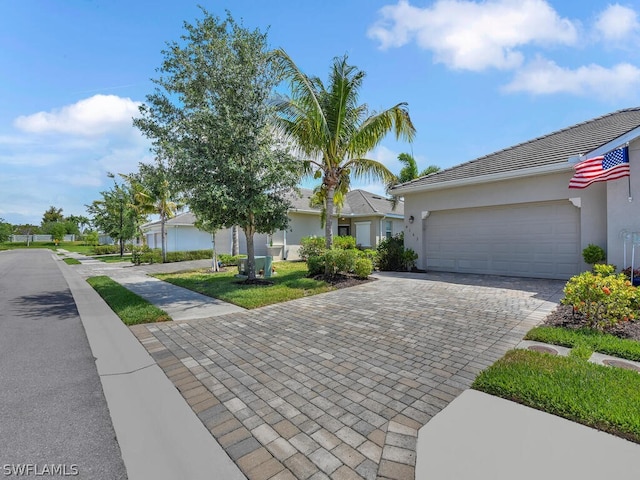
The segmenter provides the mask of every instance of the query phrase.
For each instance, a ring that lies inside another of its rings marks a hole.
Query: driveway
[[[543,320],[558,303],[564,283],[560,281],[436,273],[432,274],[379,274],[377,280],[360,286],[239,313],[195,321],[136,326],[131,329],[162,368],[219,443],[250,480],[314,479],[414,479],[417,430],[471,384],[476,375],[517,344],[529,329]]]

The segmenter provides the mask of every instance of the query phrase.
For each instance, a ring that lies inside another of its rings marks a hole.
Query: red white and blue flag
[[[630,176],[630,172],[628,152],[628,146],[610,151],[604,155],[585,160],[576,164],[574,168],[576,172],[569,182],[569,188],[575,188],[580,189],[585,188],[595,182],[601,182],[608,181]]]

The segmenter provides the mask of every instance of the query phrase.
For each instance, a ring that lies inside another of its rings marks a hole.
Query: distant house
[[[418,267],[435,271],[462,272],[564,279],[589,268],[582,260],[581,250],[591,243],[605,248],[609,262],[623,268],[625,243],[621,235],[623,231],[640,232],[640,107],[619,111],[593,119],[394,187],[391,192],[404,197],[405,225],[405,246],[418,252]],[[574,167],[579,160],[597,157],[625,145],[629,147],[630,177],[595,183],[583,189],[568,189],[569,182],[574,174]],[[630,241],[626,240],[627,264],[631,258]],[[636,237],[640,245],[640,233]]]
[[[381,240],[401,232],[403,228],[404,206],[402,201],[398,202],[394,210],[391,200],[385,197],[361,190],[353,190],[347,194],[344,205],[339,214],[334,216],[333,227],[333,235],[353,235],[361,248],[375,248]],[[321,208],[309,206],[312,191],[308,189],[301,189],[300,194],[293,195],[291,199],[292,206],[289,211],[290,224],[288,230],[274,232],[271,236],[264,234],[257,234],[254,239],[256,255],[271,255],[276,259],[299,259],[298,251],[303,237],[312,236],[324,236],[324,229],[320,223]],[[196,219],[194,214],[188,212],[177,215],[165,223],[168,251],[186,251],[212,248],[214,241],[217,253],[231,253],[232,243],[232,233],[230,228],[218,231],[213,239],[211,234],[198,229],[194,224]],[[155,221],[143,226],[147,243],[152,248],[161,248],[160,221]],[[244,233],[240,230],[240,253],[246,254],[246,240]]]

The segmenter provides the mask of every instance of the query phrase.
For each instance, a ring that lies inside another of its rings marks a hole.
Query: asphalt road
[[[52,252],[47,250],[0,251],[0,478],[61,478],[65,476],[85,479],[127,479],[126,472],[91,350],[73,298]]]

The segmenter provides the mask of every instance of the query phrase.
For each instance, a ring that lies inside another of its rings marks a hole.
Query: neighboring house
[[[405,246],[418,252],[418,268],[434,271],[461,272],[564,279],[587,269],[581,254],[583,248],[592,243],[605,248],[609,262],[622,269],[625,257],[621,231],[640,231],[640,107],[614,112],[394,187],[391,192],[404,197],[405,225]],[[601,155],[629,143],[630,177],[593,184],[584,189],[568,189],[577,161]],[[631,252],[628,242],[626,260],[630,264]]]
[[[403,202],[398,202],[394,210],[390,199],[362,190],[353,190],[347,194],[344,205],[339,214],[334,216],[333,229],[334,235],[353,235],[361,248],[375,248],[381,240],[401,232],[403,228],[404,208]],[[320,224],[321,208],[309,206],[312,191],[308,189],[300,189],[300,195],[293,195],[291,199],[292,206],[289,211],[290,225],[286,231],[276,231],[273,235],[257,234],[254,240],[256,256],[271,255],[276,259],[299,260],[298,250],[303,237],[312,236],[324,236],[324,227]],[[176,216],[165,223],[168,251],[179,251],[207,249],[212,247],[212,235],[194,227],[195,217],[190,211]],[[161,248],[160,222],[156,221],[143,225],[147,243],[151,248]],[[217,253],[231,253],[232,239],[231,229],[222,229],[215,234],[215,245]],[[244,233],[240,230],[240,253],[246,254],[246,240]]]

